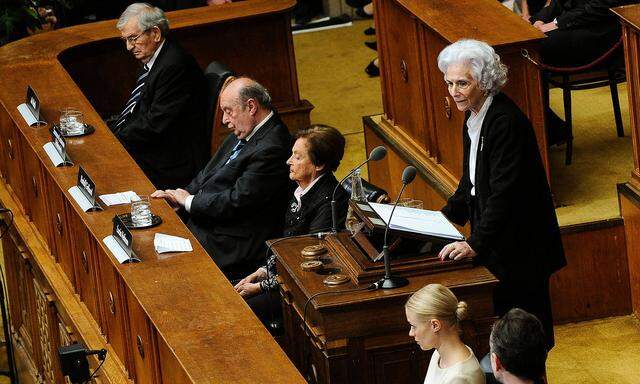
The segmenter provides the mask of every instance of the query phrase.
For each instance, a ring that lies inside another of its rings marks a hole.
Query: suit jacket
[[[477,253],[476,261],[487,266],[501,282],[519,284],[546,279],[554,272],[566,264],[560,233],[549,187],[542,163],[533,129],[528,119],[516,105],[505,95],[501,93],[495,96],[483,121],[477,153],[475,180],[475,197],[471,196],[471,184],[469,176],[469,161],[470,141],[466,126],[467,114],[463,128],[464,147],[463,174],[457,189],[442,211],[452,221],[461,225],[471,220],[471,234],[467,242]]]
[[[206,80],[195,59],[174,42],[167,39],[158,55],[143,87],[141,97],[132,115],[119,127],[113,131],[147,176],[158,189],[178,188],[187,184],[205,164],[208,159],[209,147],[206,123]]]
[[[211,160],[186,188],[194,197],[191,204],[187,225],[215,262],[229,278],[244,277],[255,270],[264,259],[266,250],[265,241],[271,238],[280,237],[282,233],[289,181],[286,160],[290,154],[291,136],[284,124],[275,113],[255,134],[241,150],[236,158],[225,165],[238,141],[235,135],[229,135]]]
[[[289,206],[286,212],[285,221],[284,237],[289,237],[293,236],[326,231],[330,230],[332,226],[332,216],[331,203],[333,191],[338,184],[338,182],[333,174],[329,173],[322,176],[307,193],[302,196],[301,201],[301,209],[297,210],[297,201],[294,196],[290,201]],[[337,221],[339,228],[344,228],[348,205],[349,196],[343,187],[339,187],[336,192],[337,212]]]
[[[539,20],[548,23],[556,19],[559,28],[563,29],[568,28],[596,28],[605,23],[611,24],[612,23],[617,24],[617,17],[608,9],[633,2],[636,0],[552,0],[549,6],[545,7],[531,17],[530,22],[533,23]]]

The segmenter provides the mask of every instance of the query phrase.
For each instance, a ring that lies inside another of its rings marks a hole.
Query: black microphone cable
[[[85,383],[89,384],[94,376],[105,362],[107,353],[106,349],[100,349],[102,350],[89,351],[93,353],[88,353],[88,355],[91,354],[97,354],[100,361],[100,363],[93,372]]]
[[[9,223],[5,223],[6,227],[2,233],[0,233],[0,239],[5,235],[13,224],[14,220],[14,216],[12,211],[10,209],[2,207],[1,209],[0,207],[0,214],[3,213],[9,213],[11,217]]]

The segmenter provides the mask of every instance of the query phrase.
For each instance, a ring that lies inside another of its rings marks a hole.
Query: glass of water
[[[131,221],[133,226],[137,227],[150,226],[152,223],[152,215],[150,207],[150,201],[149,196],[143,195],[139,196],[139,200],[131,202]]]
[[[71,136],[75,135],[79,135],[83,133],[85,129],[84,118],[83,113],[76,109],[71,107],[61,110],[60,125],[63,134]]]

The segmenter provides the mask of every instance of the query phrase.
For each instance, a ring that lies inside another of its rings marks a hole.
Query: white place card
[[[122,264],[126,262],[130,261],[130,257],[111,234],[103,239],[103,242],[111,252],[118,261],[118,262]]]
[[[158,233],[156,233],[154,239],[154,245],[156,252],[160,253],[175,252],[189,252],[193,250],[189,239]]]
[[[125,204],[129,204],[133,201],[137,201],[140,200],[139,196],[133,191],[128,191],[124,192],[119,192],[117,193],[100,195],[99,198],[108,206],[120,205]]]
[[[64,164],[65,162],[56,148],[52,142],[47,142],[43,147],[43,148],[51,160],[53,164],[57,167]]]
[[[90,210],[94,207],[86,196],[80,189],[78,186],[74,186],[68,189],[69,193],[84,212],[88,212]]]
[[[32,126],[38,123],[38,121],[32,113],[31,111],[26,104],[27,103],[21,103],[17,108],[20,113],[25,121],[29,126]]]

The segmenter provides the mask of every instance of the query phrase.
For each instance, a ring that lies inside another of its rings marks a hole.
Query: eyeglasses
[[[144,34],[150,30],[148,29],[147,29],[138,34],[138,35],[126,37],[121,37],[121,39],[125,45],[126,44],[128,43],[132,46],[136,44],[138,39]]]
[[[448,88],[451,89],[455,85],[458,90],[465,90],[470,86],[472,82],[467,80],[459,80],[454,82],[446,80],[445,81],[446,83]]]

